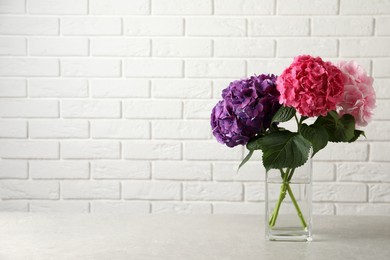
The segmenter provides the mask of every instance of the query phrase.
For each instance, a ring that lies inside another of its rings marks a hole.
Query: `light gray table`
[[[330,217],[318,216],[314,217],[314,242],[270,242],[264,240],[263,216],[234,216],[230,215],[190,216],[166,216],[158,215],[134,216],[116,215],[113,211],[113,215],[85,214],[44,214],[0,213],[0,259],[57,259],[176,259],[184,260],[191,259],[213,259],[217,260],[230,259],[250,260],[269,259],[275,260],[282,259],[325,259],[329,260],[344,259],[390,259],[390,217]]]

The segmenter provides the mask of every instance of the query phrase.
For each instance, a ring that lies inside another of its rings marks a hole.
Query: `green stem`
[[[303,227],[307,229],[307,225],[306,223],[303,215],[298,204],[289,184],[290,181],[294,173],[295,169],[295,168],[291,169],[287,169],[285,173],[281,168],[280,170],[283,181],[281,188],[281,191],[276,205],[274,209],[271,217],[269,221],[269,225],[270,227],[274,227],[277,219],[282,201],[284,200],[286,195],[286,191],[287,191],[290,197],[301,221]]]
[[[289,194],[294,205],[300,219],[303,227],[306,228],[307,228],[307,225],[304,219],[304,217],[297,202],[293,193],[290,186],[288,185],[287,184],[287,188],[288,194]]]
[[[270,219],[269,222],[270,227],[272,227],[275,225],[279,212],[281,204],[284,199],[285,198],[288,184],[287,181],[288,173],[289,173],[288,171],[285,173],[281,170],[280,169],[283,180],[283,183],[281,187],[281,191],[276,206]]]

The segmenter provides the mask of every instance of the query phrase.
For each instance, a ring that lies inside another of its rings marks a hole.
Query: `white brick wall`
[[[307,53],[335,61],[342,59],[357,60],[374,76],[378,101],[373,122],[366,129],[367,138],[352,144],[331,144],[317,155],[313,165],[313,210],[315,214],[364,215],[390,215],[390,0],[115,0],[0,0],[0,211],[61,212],[122,212],[128,214],[264,214],[264,170],[259,162],[251,161],[236,174],[237,167],[244,154],[242,146],[230,149],[217,143],[210,132],[209,119],[211,109],[220,97],[221,90],[232,80],[255,74],[268,73],[280,74],[296,55]],[[255,158],[260,158],[262,153],[256,153]]]

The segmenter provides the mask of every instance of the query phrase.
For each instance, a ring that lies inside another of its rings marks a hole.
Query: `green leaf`
[[[277,111],[273,117],[271,122],[285,122],[291,119],[296,114],[296,110],[292,107],[289,107],[281,106],[278,111]]]
[[[258,136],[254,138],[253,138],[247,143],[246,148],[251,151],[256,150],[260,150],[261,148],[261,139],[263,136],[261,135],[259,136]]]
[[[366,137],[365,134],[365,132],[360,130],[355,130],[354,133],[354,137],[350,140],[347,142],[351,143],[357,140],[361,135],[365,137]]]
[[[325,128],[317,125],[312,125],[308,126],[307,124],[302,124],[301,127],[300,131],[303,137],[307,140],[311,142],[313,148],[313,152],[312,157],[319,151],[324,148],[327,144],[329,139],[328,134]]]
[[[355,134],[355,121],[353,115],[345,114],[340,119],[338,115],[335,111],[331,111],[324,117],[322,116],[318,117],[314,125],[321,126],[325,128],[327,132],[329,137],[329,141],[334,142],[348,142],[354,138]]]
[[[248,161],[252,156],[254,152],[254,150],[250,150],[248,154],[246,156],[242,161],[239,166],[237,170],[237,174],[239,170],[247,161],[248,163]]]
[[[307,161],[311,144],[300,134],[291,132],[286,130],[284,131],[274,132],[259,139],[263,153],[263,164],[267,171],[271,169],[277,169],[289,167],[290,168],[294,168],[298,167],[302,165]]]

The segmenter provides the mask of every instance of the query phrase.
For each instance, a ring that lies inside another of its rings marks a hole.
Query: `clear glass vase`
[[[312,163],[310,158],[303,166],[294,169],[288,168],[268,171],[266,175],[265,196],[265,202],[266,210],[265,225],[266,239],[274,241],[312,241]]]

